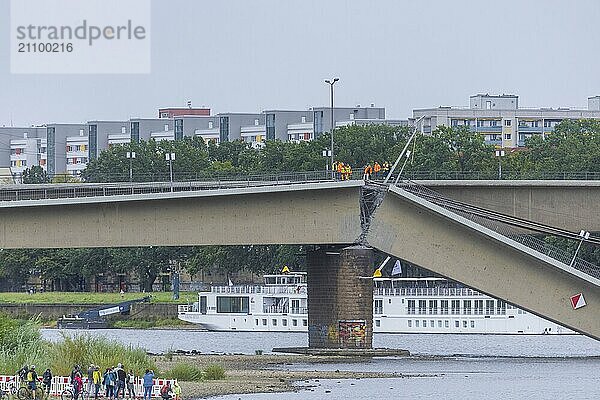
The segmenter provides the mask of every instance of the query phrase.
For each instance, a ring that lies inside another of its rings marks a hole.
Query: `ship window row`
[[[416,314],[421,315],[446,315],[450,314],[455,315],[505,315],[507,308],[513,308],[507,305],[505,301],[499,300],[408,300],[407,304],[408,308],[407,312],[412,315]],[[383,314],[383,304],[375,301],[374,314]]]
[[[414,326],[416,328],[436,328],[436,320],[412,320],[408,319],[407,321],[407,325],[410,329]],[[462,328],[476,328],[476,321],[472,320],[468,321],[463,319],[462,324]],[[450,328],[450,320],[437,320],[437,328]],[[461,328],[461,321],[458,320],[454,320],[454,328]],[[376,320],[376,326],[378,327],[381,325]]]
[[[286,318],[279,320],[274,318],[272,319],[271,320],[271,326],[275,326],[274,327],[278,326],[279,322],[281,322],[281,326],[286,327],[288,326],[288,319],[284,319]],[[302,319],[301,322],[297,319],[293,319],[291,321],[291,325],[294,327],[298,327],[300,322],[305,328],[308,324],[308,323],[307,319]],[[255,325],[258,326],[268,326],[268,322],[269,322],[267,318],[264,318],[260,319],[256,318],[255,321]]]

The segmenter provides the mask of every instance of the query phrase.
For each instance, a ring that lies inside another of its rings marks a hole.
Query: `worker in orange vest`
[[[365,165],[363,179],[366,180],[370,180],[371,175],[373,171],[373,170],[370,164],[369,163],[366,167]]]
[[[377,180],[379,176],[379,172],[381,171],[381,165],[376,161],[373,166],[373,171],[375,175],[375,177]]]

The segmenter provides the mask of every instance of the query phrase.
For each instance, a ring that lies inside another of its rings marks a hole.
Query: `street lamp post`
[[[129,178],[131,190],[131,194],[133,194],[134,188],[133,190],[132,179],[132,165],[133,159],[137,158],[136,157],[136,153],[134,152],[127,152],[126,154],[126,158],[129,159]]]
[[[327,157],[331,157],[331,150],[327,149],[324,149],[322,152],[323,157],[326,158],[326,176],[329,175],[329,168],[328,164]],[[336,173],[333,170],[333,162],[332,165],[332,174]]]
[[[132,162],[136,157],[136,153],[134,152],[127,152],[126,154],[126,158],[129,159],[129,178],[131,184],[132,182]]]
[[[335,126],[334,113],[334,87],[335,83],[339,81],[339,78],[334,78],[330,80],[328,79],[324,82],[330,85],[331,114],[331,148],[330,153],[331,151],[331,158],[330,165],[333,166],[334,160],[334,130]],[[332,169],[332,179],[333,177],[333,167]]]
[[[175,159],[175,153],[166,153],[165,155],[165,159],[169,162],[170,178],[170,191],[173,192],[173,169],[172,164]]]
[[[502,167],[501,160],[505,155],[505,151],[503,150],[496,150],[495,153],[496,157],[497,157],[499,162],[498,167],[498,179],[501,180],[502,178]]]

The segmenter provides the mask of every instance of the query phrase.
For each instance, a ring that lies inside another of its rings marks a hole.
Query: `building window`
[[[293,319],[292,322],[292,326],[298,326],[298,322],[297,319]]]
[[[418,305],[419,303],[418,314],[426,314],[426,300],[419,300]]]
[[[307,320],[308,319],[303,319],[303,326],[307,327],[306,326],[308,325]]]
[[[460,314],[460,300],[452,300],[451,307],[452,305],[451,312],[453,315],[457,315]]]
[[[506,120],[504,120],[504,126],[509,127],[512,125],[512,120],[508,119]]]
[[[486,300],[486,315],[493,315],[494,313],[494,300]]]
[[[427,322],[428,321],[424,320],[422,321],[423,325],[422,325],[424,328],[427,327]]]
[[[448,300],[442,300],[440,301],[441,305],[441,314],[447,315],[448,313]]]
[[[259,326],[259,319],[255,319],[255,322],[256,326]]]
[[[458,328],[460,327],[460,322],[457,320],[455,320],[455,327]]]
[[[467,328],[467,322],[465,319],[463,322],[463,328]]]
[[[288,323],[287,319],[283,319],[282,321],[282,325],[287,327]]]
[[[482,315],[483,313],[483,300],[476,300],[474,301],[475,307],[474,314],[478,315]]]
[[[301,119],[301,123],[306,123],[306,116],[302,116]]]
[[[442,320],[438,320],[438,328],[442,328]]]
[[[220,123],[219,132],[220,136],[219,138],[222,143],[229,141],[229,117],[225,116],[224,117],[220,117]]]
[[[418,328],[419,326],[419,320],[415,320],[415,327]]]
[[[463,313],[466,315],[470,315],[471,313],[471,301],[469,300],[465,300],[463,306]]]
[[[449,320],[445,320],[444,323],[445,328],[449,328]]]
[[[379,299],[375,300],[374,301],[374,314],[383,314],[383,300]]]
[[[140,137],[139,122],[131,122],[131,141],[135,143],[139,143]]]
[[[89,125],[89,135],[88,139],[89,145],[89,156],[92,160],[97,158],[97,125],[95,124],[91,124],[93,125]]]
[[[376,327],[380,327],[380,320],[375,320],[375,325]]]
[[[229,297],[217,296],[217,313],[249,313],[249,297]]]
[[[434,315],[435,315],[438,313],[437,304],[438,303],[437,300],[430,300],[429,303],[429,314]]]
[[[262,325],[265,326],[267,325],[267,319],[262,319]]]
[[[408,314],[415,314],[415,305],[416,301],[414,300],[408,300]]]
[[[170,125],[166,124],[164,126],[164,131],[167,132],[169,131],[169,126]]]
[[[272,319],[272,324],[273,326],[277,326],[277,319]]]
[[[475,321],[471,320],[473,321],[470,321],[470,324],[471,328],[475,328]]]
[[[182,140],[184,135],[184,123],[183,119],[177,119],[176,121],[175,119],[174,132],[174,139],[177,140]],[[165,125],[166,128],[168,128],[168,125]]]
[[[254,121],[254,125],[257,126],[259,125],[259,119],[255,119]]]
[[[269,140],[275,140],[275,134],[276,136],[275,127],[275,114],[267,114],[266,117],[265,123],[266,139]]]
[[[407,321],[408,327],[412,327],[412,320],[409,320]]]
[[[511,140],[512,136],[511,133],[506,133],[504,136],[505,140]]]

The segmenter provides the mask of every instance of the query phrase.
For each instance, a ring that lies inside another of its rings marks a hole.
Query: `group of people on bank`
[[[70,383],[73,389],[74,400],[78,400],[84,391],[84,381],[86,382],[87,399],[102,397],[109,399],[129,398],[134,399],[142,394],[136,394],[135,384],[137,378],[132,369],[126,371],[122,364],[118,363],[117,367],[108,367],[103,373],[98,365],[91,364],[85,373],[88,378],[84,380],[84,372],[78,364],[74,366],[70,375]],[[34,400],[39,379],[34,365],[29,366],[25,365],[17,373],[22,382],[26,382],[27,386],[31,391]],[[176,381],[173,386],[167,380],[160,390],[160,395],[165,400],[174,399],[181,400],[181,388]],[[155,376],[154,371],[147,369],[142,377],[143,399],[151,400]],[[41,378],[43,392],[49,394],[53,376],[51,371],[48,367]]]

